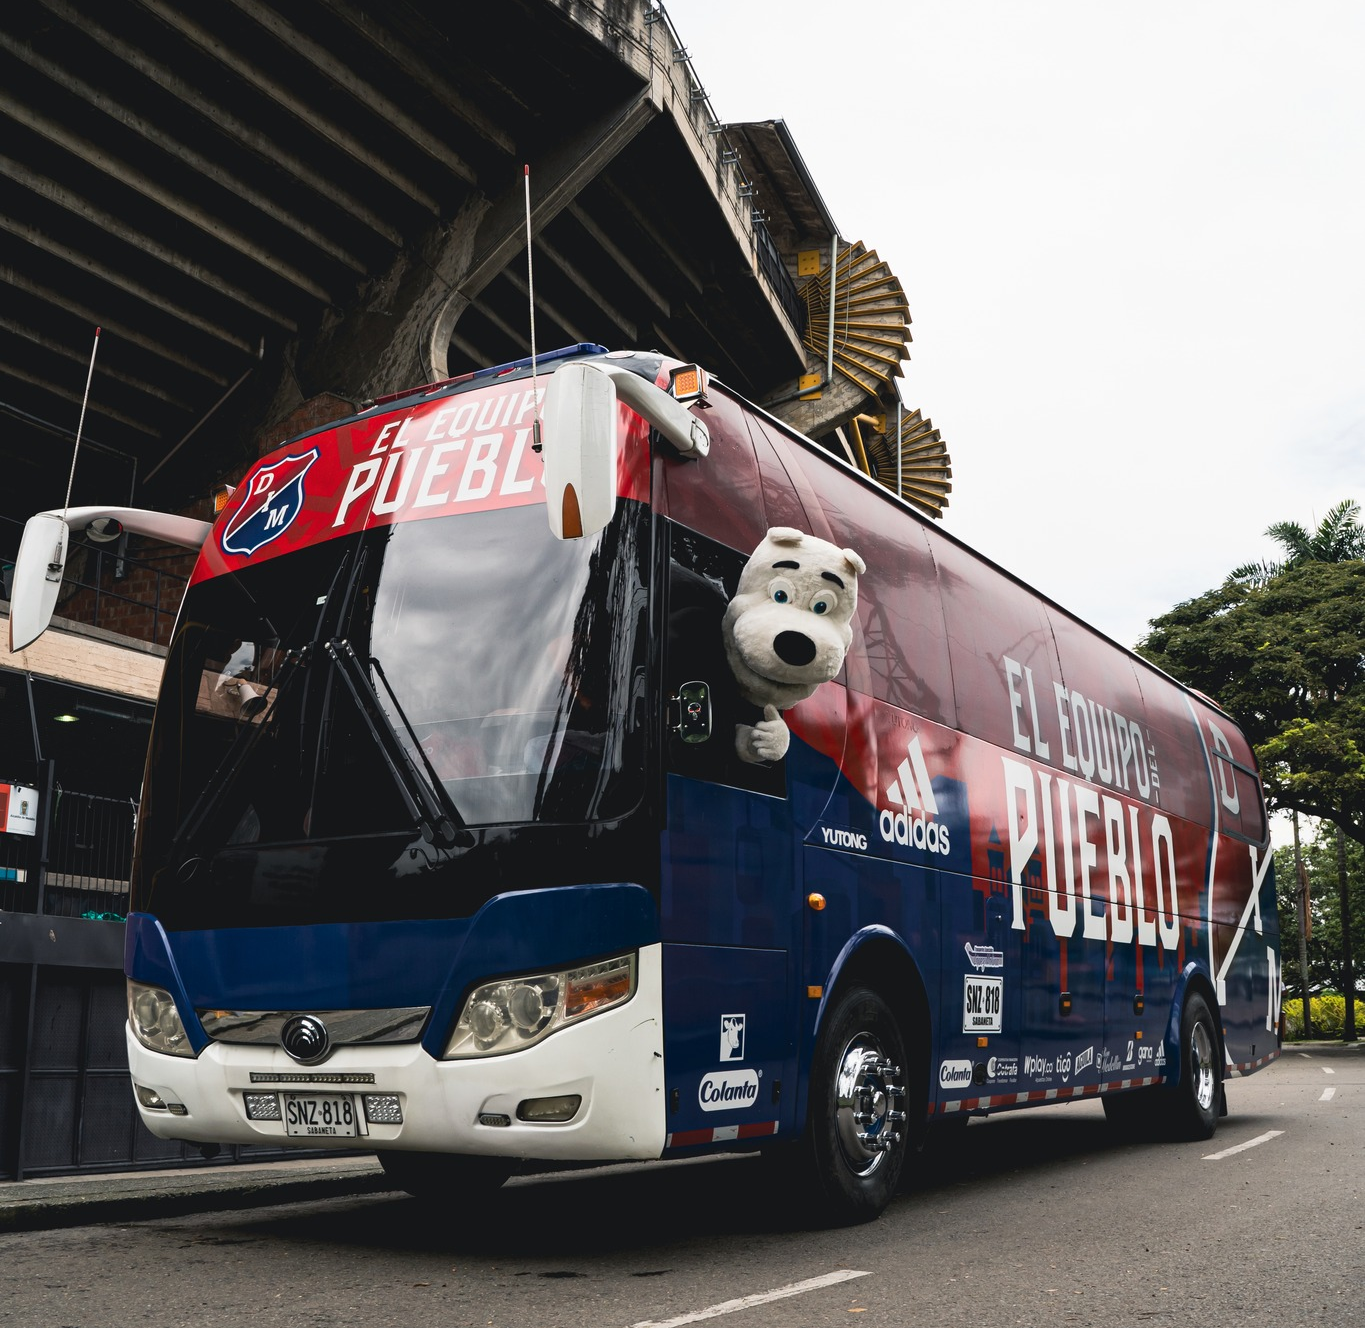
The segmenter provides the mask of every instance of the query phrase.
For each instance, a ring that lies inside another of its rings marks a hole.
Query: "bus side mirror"
[[[14,652],[28,646],[44,632],[51,621],[64,573],[70,532],[67,522],[58,513],[40,513],[27,520],[12,575],[9,629],[9,650]]]
[[[28,519],[12,572],[9,631],[11,652],[22,649],[37,639],[49,626],[62,583],[71,529],[78,529],[97,542],[111,542],[127,531],[198,553],[213,528],[208,522],[174,514],[132,508],[85,506],[42,512]]]
[[[550,532],[558,539],[576,539],[602,531],[614,515],[617,496],[618,415],[616,389],[611,377],[582,363],[572,362],[563,365],[551,376],[544,395],[542,455]]]
[[[677,695],[671,698],[669,722],[671,730],[677,734],[684,743],[694,744],[707,741],[712,735],[712,711],[708,684],[700,681],[691,681],[681,685]]]

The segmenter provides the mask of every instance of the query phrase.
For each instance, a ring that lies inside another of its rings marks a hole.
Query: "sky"
[[[1137,644],[1152,618],[1218,584],[1235,565],[1279,555],[1264,529],[1280,519],[1312,527],[1342,498],[1365,502],[1365,9],[1360,0],[1148,0],[854,0],[817,4],[802,0],[666,0],[665,7],[720,121],[784,119],[843,238],[874,248],[904,286],[913,322],[901,398],[940,428],[954,468],[945,528],[1126,646]]]

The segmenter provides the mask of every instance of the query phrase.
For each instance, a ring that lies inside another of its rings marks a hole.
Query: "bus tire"
[[[1222,1090],[1220,1047],[1217,1024],[1205,998],[1197,992],[1187,994],[1181,1019],[1180,1056],[1181,1080],[1169,1102],[1168,1131],[1171,1138],[1189,1141],[1207,1140],[1214,1134],[1218,1121]]]
[[[444,1200],[495,1191],[510,1175],[514,1164],[508,1158],[402,1151],[380,1151],[376,1154],[385,1174],[396,1186],[414,1197],[425,1201]]]
[[[907,1089],[907,1048],[897,1020],[883,998],[867,987],[853,986],[841,994],[823,1024],[812,1063],[808,1118],[797,1161],[801,1197],[812,1218],[829,1225],[849,1225],[874,1219],[886,1208],[897,1188],[908,1150]]]

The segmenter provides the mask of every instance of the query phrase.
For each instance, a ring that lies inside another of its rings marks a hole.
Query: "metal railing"
[[[137,809],[133,801],[55,788],[52,795],[53,812],[46,836],[0,835],[0,910],[63,917],[121,921],[126,916]]]
[[[753,221],[753,231],[759,267],[798,334],[804,335],[808,317],[808,308],[789,272],[765,223],[760,218]]]
[[[42,912],[47,915],[121,920],[126,916],[137,809],[134,801],[61,790],[57,793],[49,855],[41,891]]]

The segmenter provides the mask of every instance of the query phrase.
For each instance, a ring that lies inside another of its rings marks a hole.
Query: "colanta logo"
[[[918,734],[908,744],[906,756],[897,767],[896,777],[884,791],[884,798],[900,810],[882,809],[879,818],[879,830],[884,840],[944,855],[949,854],[949,828],[931,819],[937,815],[939,811]]]

